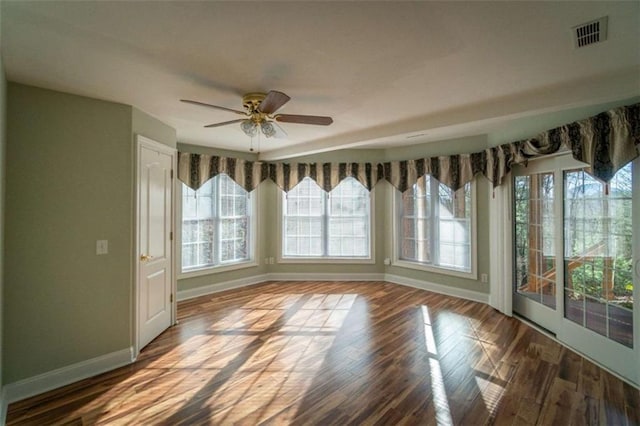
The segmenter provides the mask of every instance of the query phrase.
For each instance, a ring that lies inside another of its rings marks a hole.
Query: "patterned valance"
[[[374,171],[370,163],[326,163],[322,164],[292,163],[278,163],[256,162],[233,158],[180,152],[178,156],[178,178],[193,189],[197,189],[211,178],[221,173],[225,173],[246,190],[251,191],[257,187],[263,180],[270,179],[286,192],[291,189],[307,176],[311,178],[328,193],[347,177],[352,177],[358,180],[370,191],[383,176],[382,165],[377,165]]]
[[[403,193],[423,175],[429,174],[453,190],[459,189],[479,174],[483,174],[496,186],[500,185],[514,164],[525,164],[528,160],[564,150],[570,150],[574,158],[589,165],[587,171],[595,177],[605,182],[609,181],[619,169],[637,157],[640,144],[640,103],[607,111],[590,118],[548,130],[537,137],[489,148],[475,153],[379,163],[278,163],[256,162],[233,158],[180,152],[178,159],[178,178],[191,188],[196,189],[213,177],[224,172],[246,190],[251,191],[266,179],[272,179],[285,193],[306,177],[313,179],[326,191],[331,191],[346,177],[354,177],[370,191],[379,180],[386,180]]]

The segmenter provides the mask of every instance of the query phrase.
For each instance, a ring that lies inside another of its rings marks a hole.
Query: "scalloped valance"
[[[514,164],[525,164],[530,159],[566,150],[570,150],[575,159],[588,164],[587,172],[604,182],[608,182],[620,168],[637,157],[640,144],[640,102],[606,111],[589,118],[561,126],[542,133],[538,137],[497,146],[473,153],[378,163],[282,163],[258,162],[226,157],[180,152],[178,158],[178,178],[192,189],[197,189],[208,180],[221,173],[225,173],[246,190],[251,191],[266,179],[271,179],[286,193],[306,177],[310,177],[326,191],[331,191],[346,177],[354,177],[370,191],[379,180],[386,180],[401,192],[407,191],[422,175],[428,174],[455,191],[474,179],[476,175],[483,174],[496,186],[500,185]]]

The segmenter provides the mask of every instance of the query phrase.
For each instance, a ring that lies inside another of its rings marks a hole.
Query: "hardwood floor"
[[[179,324],[161,335],[144,349],[136,363],[9,406],[7,424],[115,424],[189,424],[454,424],[543,425],[592,424],[628,425],[640,424],[640,392],[519,321],[504,316],[485,305],[387,283],[272,282],[179,303]]]

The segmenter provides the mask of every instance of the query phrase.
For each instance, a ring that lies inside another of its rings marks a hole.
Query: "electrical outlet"
[[[385,258],[384,261],[384,265],[391,265],[391,261],[390,258]]]
[[[108,254],[108,240],[97,240],[96,243],[96,255],[104,255]]]
[[[269,259],[270,258],[266,257],[264,259],[264,264],[269,264]]]
[[[481,274],[481,282],[486,283],[488,282],[488,275],[486,273],[482,273],[484,274]]]

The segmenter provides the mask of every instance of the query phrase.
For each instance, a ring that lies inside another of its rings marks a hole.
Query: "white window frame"
[[[279,189],[277,199],[278,229],[278,250],[277,263],[304,264],[375,264],[375,234],[374,230],[375,218],[375,193],[373,189],[369,192],[369,257],[354,257],[304,256],[288,257],[283,255],[284,245],[283,247],[284,231],[284,219],[283,202],[286,195],[283,191]],[[325,227],[328,221],[328,217],[325,217]]]
[[[182,216],[183,202],[183,182],[176,179],[176,199],[180,201],[176,203],[176,269],[178,279],[183,279],[230,271],[258,266],[257,258],[258,258],[256,237],[259,224],[258,211],[259,213],[259,186],[249,193],[249,204],[250,212],[248,242],[249,259],[208,266],[183,272],[182,269],[182,224],[183,220]]]
[[[471,230],[471,251],[470,256],[471,266],[471,270],[468,272],[442,266],[427,264],[416,261],[407,260],[400,257],[401,250],[399,244],[399,227],[401,218],[400,209],[402,202],[402,193],[392,187],[393,194],[391,206],[393,220],[392,221],[393,230],[392,231],[393,238],[392,259],[392,266],[429,272],[475,280],[478,278],[477,271],[477,186],[476,179],[471,181],[471,216],[470,220]]]

